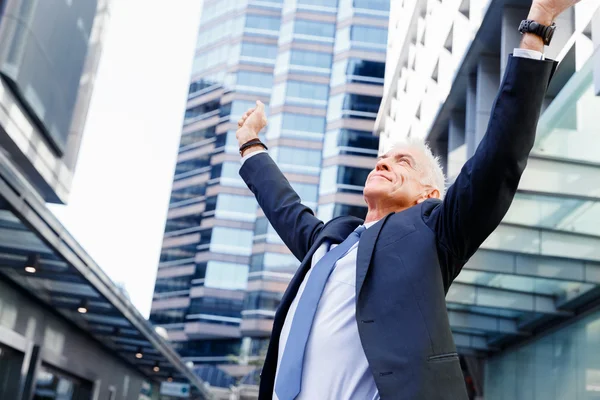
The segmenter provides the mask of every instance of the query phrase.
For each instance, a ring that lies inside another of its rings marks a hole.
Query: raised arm
[[[424,208],[424,220],[436,234],[444,282],[447,288],[466,262],[499,224],[507,212],[516,192],[530,152],[534,143],[537,123],[548,84],[556,65],[554,61],[543,61],[511,56],[498,94],[493,106],[486,133],[472,158],[467,161],[442,203],[431,201]],[[574,0],[534,0],[529,17],[547,25],[563,10],[574,4]],[[525,34],[520,48],[543,51],[543,43],[537,36]]]
[[[324,223],[315,217],[311,209],[301,204],[300,198],[290,185],[288,181],[272,159],[264,150],[261,144],[257,144],[242,151],[242,155],[245,159],[239,173],[255,196],[270,223],[296,258],[302,261],[322,229]],[[249,142],[258,138],[258,133],[265,127],[267,122],[264,111],[264,106],[261,102],[257,102],[257,107],[248,110],[238,123],[239,128],[236,134],[240,147]],[[262,151],[264,154],[255,154]]]

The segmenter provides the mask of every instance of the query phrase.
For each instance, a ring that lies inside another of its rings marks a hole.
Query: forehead
[[[422,158],[423,154],[417,149],[408,145],[404,146],[396,146],[384,154],[381,158],[386,158],[390,157],[394,158],[398,156],[410,156],[417,161],[418,161]]]

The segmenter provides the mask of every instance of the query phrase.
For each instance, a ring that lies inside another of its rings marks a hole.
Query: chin
[[[371,183],[366,185],[363,191],[363,196],[368,197],[386,192],[385,188],[381,185],[373,184],[375,183]]]

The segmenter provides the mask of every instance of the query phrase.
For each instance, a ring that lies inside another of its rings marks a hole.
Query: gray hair
[[[423,175],[420,183],[424,185],[430,186],[439,191],[441,200],[443,198],[445,193],[446,181],[440,161],[440,158],[435,156],[427,143],[420,139],[410,137],[400,142],[394,144],[391,150],[394,151],[403,148],[410,148],[420,151],[426,161],[425,165],[419,165],[419,168]]]

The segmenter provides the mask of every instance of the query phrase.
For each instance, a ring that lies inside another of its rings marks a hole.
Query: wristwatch
[[[552,39],[557,25],[553,22],[550,26],[543,25],[533,20],[523,20],[520,24],[518,31],[522,34],[527,33],[531,33],[541,37],[544,41],[544,45],[548,46]]]

